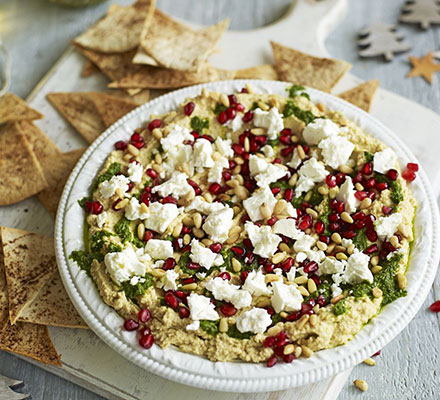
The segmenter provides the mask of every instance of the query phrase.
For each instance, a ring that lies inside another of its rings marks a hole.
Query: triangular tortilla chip
[[[26,307],[22,312],[18,320],[21,322],[27,322],[45,325],[88,329],[88,327],[82,319],[71,302],[62,282],[60,275],[57,271],[52,280],[43,287],[35,300]]]
[[[22,99],[11,93],[7,93],[0,97],[0,124],[8,122],[16,121],[26,119],[31,120],[40,119],[44,116],[37,111],[29,107]]]
[[[375,92],[379,86],[379,80],[370,80],[338,95],[341,98],[347,101],[368,112],[370,111],[371,106]]]
[[[59,202],[66,182],[78,160],[84,152],[85,148],[80,149],[65,153],[53,160],[53,171],[50,176],[49,187],[41,192],[37,195],[39,200],[54,218],[55,218]]]
[[[47,98],[60,113],[86,140],[89,143],[93,142],[105,129],[105,125],[97,112],[96,108],[88,92],[75,92],[69,93],[61,92],[59,93],[51,93],[47,94]]]
[[[137,51],[132,60],[133,65],[134,64],[143,64],[153,66],[159,66],[158,62],[152,57],[147,54],[141,47],[138,47]]]
[[[118,98],[113,96],[100,93],[92,93],[91,96],[97,110],[106,127],[108,127],[111,125],[124,115],[133,110],[137,105],[135,102]]]
[[[129,95],[126,91],[119,89],[112,89],[107,92],[105,92],[111,96],[126,100],[131,101],[137,104],[137,105],[141,105],[149,101],[150,99],[150,91],[147,89],[142,89],[137,93],[133,95]]]
[[[140,39],[140,44],[147,54],[154,58],[161,66],[166,68],[187,71],[199,71],[202,67],[208,57],[214,50],[216,45],[229,25],[229,19],[226,19],[214,25],[195,31],[187,26],[176,21],[157,9],[152,20],[146,19],[146,25],[142,32]]]
[[[0,334],[5,328],[8,323],[9,319],[9,315],[8,296],[6,279],[3,254],[1,242],[1,235],[0,238]]]
[[[4,227],[0,227],[6,277],[8,289],[9,313],[9,317],[11,324],[15,324],[23,309],[35,299],[44,285],[51,280],[57,269],[54,250],[53,238],[25,231]]]
[[[239,70],[235,71],[235,79],[255,79],[274,80],[278,80],[278,75],[274,67],[274,66],[268,64],[264,64],[258,66]]]
[[[37,158],[33,152],[29,143],[21,133],[17,123],[9,123],[0,134],[0,206],[5,205],[13,204],[32,196],[47,187],[47,182],[45,178],[40,164]]]
[[[352,65],[344,61],[333,59],[315,57],[281,45],[271,41],[275,62],[275,67],[278,73],[280,80],[287,81],[315,88],[320,90],[329,92],[349,69]]]
[[[58,366],[62,366],[59,356],[53,344],[46,326],[19,322],[14,325],[8,325],[2,334],[0,334],[0,350],[6,351],[28,357],[35,360],[46,364],[50,364]]]
[[[81,76],[85,78],[90,76],[99,71],[98,67],[93,64],[90,60],[87,60],[84,65]]]
[[[155,6],[155,0],[141,0],[127,7],[122,7],[114,8],[102,19],[89,29],[76,38],[74,42],[86,48],[106,53],[119,53],[128,51],[137,47],[139,42],[139,38],[145,21],[151,20]]]

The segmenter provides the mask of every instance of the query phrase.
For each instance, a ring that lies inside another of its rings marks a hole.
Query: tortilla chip
[[[127,7],[120,7],[114,8],[102,19],[89,29],[76,38],[74,42],[86,48],[106,53],[110,53],[115,52],[119,53],[128,51],[136,48],[139,43],[139,38],[145,21],[151,20],[155,7],[155,0],[141,0]]]
[[[46,326],[19,322],[14,325],[7,325],[6,329],[0,336],[0,350],[4,350],[13,353],[28,357],[35,360],[46,364],[50,364],[58,366],[62,366],[60,358],[53,344]]]
[[[55,219],[59,202],[66,182],[77,162],[86,149],[82,148],[83,149],[74,150],[63,154],[53,160],[53,171],[50,176],[49,187],[41,192],[37,195],[39,200]]]
[[[0,134],[0,206],[13,204],[32,196],[47,187],[47,183],[41,166],[36,156],[33,152],[30,145],[26,139],[22,134],[16,122],[7,124]]]
[[[187,26],[176,21],[157,9],[152,20],[146,19],[144,28],[140,38],[140,45],[145,51],[149,55],[155,59],[161,66],[166,68],[187,71],[199,71],[202,67],[209,55],[214,51],[215,47],[226,29],[229,25],[229,19],[226,19],[214,25],[195,31]]]
[[[0,227],[6,277],[8,289],[9,315],[10,323],[15,324],[23,309],[35,299],[44,285],[50,281],[57,269],[54,249],[53,238],[25,231],[4,227]]]
[[[371,106],[375,92],[379,86],[379,80],[369,80],[353,88],[338,95],[341,98],[368,112],[370,111]]]
[[[82,319],[71,302],[62,282],[60,275],[57,271],[52,280],[43,287],[35,300],[26,307],[21,314],[18,320],[21,322],[26,322],[44,325],[57,326],[72,328],[79,328],[88,329],[87,325]]]
[[[101,93],[92,93],[91,97],[100,116],[106,127],[110,126],[119,119],[123,116],[138,106],[135,102],[119,98]]]
[[[349,69],[352,65],[344,61],[333,59],[315,57],[290,48],[286,47],[274,42],[271,42],[275,60],[275,67],[281,80],[311,87],[324,91],[329,92]]]
[[[37,111],[29,107],[22,99],[11,93],[7,93],[0,97],[0,124],[26,119],[31,120],[40,119],[44,116]]]
[[[89,60],[88,59],[84,65],[82,72],[82,77],[86,78],[90,76],[99,71],[99,69]]]
[[[62,92],[58,93],[51,93],[47,94],[47,98],[52,104],[69,123],[85,138],[88,143],[92,143],[105,129],[105,126],[97,111],[95,106],[88,92],[73,92],[71,93]]]
[[[112,89],[107,92],[105,92],[111,96],[126,100],[131,101],[137,104],[137,105],[141,105],[149,101],[150,99],[150,91],[147,89],[142,89],[137,93],[133,95],[129,95],[126,91],[119,89]]]
[[[1,242],[1,235],[0,238],[0,334],[6,327],[8,323],[9,319],[9,315],[8,296],[6,279],[3,254]]]
[[[138,47],[137,51],[132,60],[133,65],[134,64],[143,64],[153,66],[159,66],[158,62],[153,58],[146,53],[141,47]]]
[[[258,66],[239,70],[235,71],[235,79],[255,79],[274,80],[278,80],[278,75],[273,65],[264,64]]]

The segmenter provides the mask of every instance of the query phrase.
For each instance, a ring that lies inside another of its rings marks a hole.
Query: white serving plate
[[[391,341],[414,317],[429,291],[436,273],[440,253],[439,238],[440,234],[438,209],[425,172],[421,168],[410,187],[418,203],[415,225],[416,238],[407,274],[408,282],[408,295],[390,304],[350,342],[343,346],[318,352],[311,359],[299,359],[290,364],[279,363],[273,368],[268,368],[263,364],[253,364],[241,362],[215,362],[171,348],[163,349],[155,345],[149,350],[140,349],[135,334],[122,330],[123,319],[111,308],[103,302],[92,280],[67,257],[72,251],[83,247],[84,214],[76,201],[88,194],[88,187],[110,152],[115,141],[128,139],[133,130],[149,120],[150,114],[162,114],[177,108],[186,98],[198,95],[203,88],[229,93],[238,91],[248,82],[258,91],[285,95],[285,89],[290,84],[273,81],[234,80],[193,86],[169,93],[139,107],[122,118],[109,128],[92,144],[81,158],[69,178],[60,201],[55,228],[55,243],[58,266],[67,291],[78,311],[93,331],[113,349],[137,365],[161,376],[181,383],[211,390],[242,392],[259,392],[280,390],[311,383],[331,376],[357,364]],[[395,134],[367,113],[335,96],[312,89],[308,89],[312,102],[322,102],[328,108],[340,111],[348,118],[355,122],[368,133],[391,146],[398,155],[401,166],[416,160],[412,153]]]

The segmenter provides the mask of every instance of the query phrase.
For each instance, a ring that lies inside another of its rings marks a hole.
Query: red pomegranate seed
[[[398,172],[394,169],[391,169],[387,171],[386,175],[390,180],[394,181],[396,180],[398,176]]]
[[[233,94],[229,95],[228,94],[229,104],[231,105],[235,105],[237,103],[237,99],[235,95]]]
[[[231,120],[235,118],[236,116],[236,112],[235,108],[231,107],[229,107],[226,111],[227,116],[228,120]]]
[[[329,230],[333,232],[339,232],[341,229],[341,227],[339,223],[335,222],[336,223],[330,223],[329,226]]]
[[[183,285],[190,284],[195,282],[195,279],[192,277],[188,278],[182,279],[182,283]]]
[[[293,199],[293,195],[294,195],[293,189],[288,188],[288,189],[285,190],[284,195],[284,199],[288,202],[289,202]]]
[[[222,248],[222,244],[220,243],[215,243],[211,244],[209,248],[211,248],[209,249],[215,253],[219,253],[220,252]]]
[[[312,225],[312,218],[309,214],[305,214],[299,218],[297,224],[298,228],[304,231],[311,227]]]
[[[211,143],[215,142],[214,141],[214,138],[211,136],[207,134],[204,134],[199,137],[207,140]]]
[[[436,301],[430,305],[429,309],[433,312],[437,312],[436,313],[440,312],[440,300],[438,300]]]
[[[388,188],[388,184],[385,182],[380,182],[376,184],[376,189],[380,191],[382,191]]]
[[[263,146],[267,144],[267,136],[254,136],[254,138],[255,142],[259,144],[259,146]]]
[[[220,112],[217,118],[218,122],[221,124],[225,124],[227,122],[228,118],[226,111],[221,111],[223,112]]]
[[[160,127],[161,125],[161,120],[159,119],[155,119],[149,123],[148,128],[151,132],[152,131],[155,129]]]
[[[91,214],[98,215],[102,213],[103,209],[103,208],[102,204],[98,201],[93,201],[92,204]]]
[[[130,141],[133,142],[142,142],[143,140],[142,136],[138,132],[134,132],[131,136]]]
[[[339,214],[333,213],[329,215],[329,221],[335,223],[333,222],[337,222],[341,219],[340,218]]]
[[[291,143],[291,139],[290,135],[288,136],[282,136],[281,134],[280,138],[280,142],[285,145],[290,145]]]
[[[292,267],[294,263],[294,259],[291,257],[290,257],[283,261],[281,265],[281,269],[285,272],[289,272]]]
[[[267,221],[267,225],[272,226],[278,221],[278,218],[274,216],[274,217],[269,218]]]
[[[286,320],[290,322],[295,321],[299,319],[301,315],[301,313],[301,312],[299,311],[295,312],[287,316]]]
[[[194,138],[195,139],[196,139],[200,138],[200,134],[198,132],[192,131],[191,134]]]
[[[239,112],[244,112],[245,108],[241,103],[238,103],[234,105],[236,111]]]
[[[243,87],[240,92],[240,93],[244,93],[245,94],[249,93],[247,89],[244,87]]]
[[[146,171],[146,174],[153,179],[156,179],[158,176],[157,172],[153,169],[152,168],[148,168]]]
[[[290,146],[283,148],[280,153],[283,157],[286,157],[292,154],[294,150],[294,146]]]
[[[372,357],[375,357],[380,355],[381,354],[381,350],[378,350],[377,352],[372,355]]]
[[[285,128],[281,130],[280,135],[281,136],[291,136],[292,134],[292,130],[289,128]]]
[[[273,347],[276,343],[276,339],[275,336],[269,336],[267,337],[266,337],[263,343],[263,347],[269,348]]]
[[[141,142],[134,142],[132,143],[134,147],[135,146],[138,150],[139,149],[145,146],[145,144],[142,140]]]
[[[222,189],[221,185],[217,183],[212,183],[209,187],[209,192],[215,195],[220,194],[220,193]]]
[[[337,212],[338,213],[342,213],[344,210],[344,203],[335,199],[332,199],[330,202],[330,208]]]
[[[251,121],[252,121],[253,117],[254,116],[253,111],[250,110],[248,111],[244,114],[243,119],[242,117],[243,122],[247,123]]]
[[[139,325],[139,323],[133,319],[127,319],[124,323],[124,329],[128,331],[133,331],[138,329]]]
[[[325,307],[327,304],[327,302],[324,296],[323,295],[319,295],[316,300],[317,304],[321,307]]]
[[[313,273],[317,271],[319,267],[317,263],[314,261],[309,261],[305,264],[304,268],[304,272],[308,274],[311,273]]]
[[[353,238],[358,234],[354,231],[348,230],[350,231],[346,231],[342,232],[342,237],[346,239],[351,239]]]
[[[240,275],[241,281],[244,283],[246,279],[248,276],[248,272],[244,270],[243,270]]]
[[[328,187],[332,188],[336,186],[336,177],[333,175],[327,175],[325,179],[325,181]]]
[[[190,116],[194,110],[195,108],[195,104],[192,102],[188,102],[184,107],[184,113],[186,116]]]
[[[114,145],[115,149],[118,150],[125,150],[127,147],[128,146],[126,142],[121,140],[122,141],[117,141]]]
[[[373,171],[372,163],[371,162],[367,162],[362,168],[362,170],[361,170],[364,175],[370,175]]]
[[[187,268],[191,270],[198,270],[200,267],[200,265],[196,263],[192,262],[191,262],[187,264]]]
[[[273,164],[281,164],[281,159],[277,157],[277,158],[274,159]]]
[[[223,171],[222,174],[223,179],[226,181],[227,181],[231,180],[232,176],[232,174],[228,171]]]
[[[180,299],[182,300],[186,299],[187,295],[186,293],[181,290],[178,290],[174,292],[175,296],[176,296]]]
[[[366,216],[365,219],[366,224],[371,227],[374,227],[374,223],[376,219],[374,215],[372,214],[370,214]]]
[[[406,169],[402,172],[402,176],[406,181],[411,182],[415,180],[416,179],[416,175],[415,172],[408,169]]]
[[[339,171],[336,175],[336,183],[339,187],[342,183],[344,183],[346,179],[346,175],[344,173],[340,172]]]
[[[151,332],[150,328],[146,327],[143,328],[139,331],[141,336],[143,336],[151,334]]]
[[[366,225],[366,224],[365,220],[356,220],[353,224],[354,229],[359,230],[365,227]]]
[[[383,206],[382,209],[383,214],[388,215],[392,212],[393,208],[392,210],[392,207],[387,206]]]
[[[270,368],[274,366],[277,362],[278,360],[275,354],[274,354],[268,359],[267,363],[267,367]]]
[[[360,182],[364,179],[363,178],[362,172],[358,172],[353,179],[353,182],[356,183]]]
[[[322,234],[319,238],[320,241],[326,244],[329,244],[330,242],[330,237],[323,235]]]
[[[202,191],[198,184],[194,181],[190,179],[187,180],[187,181],[189,185],[193,187],[194,190],[196,195],[200,195],[202,192]]]
[[[271,190],[273,194],[274,195],[278,195],[276,194],[280,193],[281,189],[278,187],[273,187]]]
[[[367,193],[364,191],[356,191],[355,193],[355,197],[360,201],[361,201],[367,197]]]
[[[373,178],[369,178],[366,182],[366,186],[369,188],[374,188],[376,184],[376,180]]]
[[[364,220],[365,218],[366,217],[364,212],[360,211],[359,212],[352,214],[351,217],[352,217],[354,221],[360,220]]]
[[[190,312],[188,308],[181,306],[178,311],[179,315],[181,319],[188,318],[190,314]]]
[[[374,244],[370,246],[364,251],[364,253],[369,254],[371,254],[377,251],[378,251],[378,247],[377,244]]]
[[[417,163],[407,163],[407,169],[412,170],[410,171],[417,172],[419,169],[419,167]]]
[[[323,221],[317,221],[315,224],[315,230],[318,235],[320,235],[324,232],[325,228],[325,225]]]
[[[146,192],[144,193],[142,193],[140,197],[140,203],[144,203],[148,206],[150,204],[151,194],[152,193]]]
[[[251,240],[249,238],[245,238],[243,241],[243,243],[247,249],[252,250],[253,250],[253,246]]]
[[[154,237],[154,235],[152,231],[148,230],[144,232],[143,241],[146,242],[147,242]]]
[[[231,146],[235,154],[236,153],[237,155],[241,155],[243,154],[245,150],[244,151],[244,147],[237,143],[233,143],[235,144],[231,144],[233,145]]]
[[[285,363],[289,363],[294,362],[292,361],[296,358],[294,354],[292,352],[291,354],[285,355],[283,355],[283,360]]]
[[[233,246],[232,248],[231,246],[231,250],[236,256],[240,256],[240,257],[244,255],[245,251],[243,248],[237,246]]]
[[[165,261],[162,268],[165,270],[170,270],[175,268],[176,262],[174,258],[170,257],[165,260]]]
[[[185,235],[186,234],[190,234],[191,232],[191,228],[186,226],[183,226],[182,229],[181,234]]]
[[[164,299],[165,303],[172,308],[175,309],[177,308],[179,303],[177,299],[174,295],[173,293],[169,292],[165,294]]]
[[[152,334],[146,334],[148,335],[143,335],[139,340],[139,345],[145,349],[147,349],[147,350],[151,348],[154,342],[154,338]]]
[[[235,307],[231,304],[224,304],[220,306],[220,312],[224,315],[228,317],[235,315],[237,311]]]
[[[138,313],[138,318],[140,322],[144,323],[148,322],[151,318],[151,314],[149,310],[147,309],[141,309]]]
[[[367,239],[371,242],[375,242],[378,238],[378,236],[376,232],[372,229],[367,229],[366,234]]]
[[[217,276],[224,280],[230,281],[229,280],[231,279],[231,275],[227,272],[226,271],[221,273]]]

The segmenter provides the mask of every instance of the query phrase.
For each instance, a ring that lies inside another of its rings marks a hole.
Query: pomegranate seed
[[[235,108],[231,107],[230,107],[226,110],[227,118],[230,120],[234,119],[236,116],[236,112]]]
[[[186,116],[190,116],[194,110],[195,108],[195,104],[192,102],[188,102],[184,107],[184,113]]]
[[[305,214],[298,219],[298,223],[297,223],[299,230],[300,228],[303,232],[304,231],[312,226],[312,218],[309,214]]]
[[[148,128],[151,132],[152,131],[155,129],[160,127],[161,125],[161,120],[159,119],[155,119],[149,123]]]
[[[340,218],[339,214],[333,213],[329,215],[329,221],[335,223],[333,222],[337,222],[341,219]]]
[[[274,366],[277,362],[278,361],[276,355],[274,354],[268,359],[267,363],[267,367],[270,368]]]
[[[143,336],[139,339],[139,345],[145,349],[147,349],[147,350],[151,348],[154,342],[154,338],[152,334],[148,334]]]
[[[386,175],[390,180],[394,181],[396,180],[398,176],[398,172],[394,169],[391,169],[387,171]]]
[[[192,262],[191,262],[187,264],[187,268],[191,270],[198,270],[200,267],[200,265],[196,263]]]
[[[372,357],[375,357],[380,355],[381,354],[381,350],[378,350],[377,352],[372,355]]]
[[[327,302],[324,296],[323,295],[319,295],[316,300],[317,304],[321,307],[325,307],[327,304]]]
[[[412,170],[410,171],[417,172],[419,169],[419,167],[417,163],[408,163],[407,165],[407,169]]]
[[[235,307],[231,304],[224,304],[220,306],[220,312],[224,315],[228,317],[235,315],[237,311]]]
[[[362,170],[361,170],[364,175],[370,175],[373,171],[372,163],[371,162],[367,162],[362,168]]]
[[[369,178],[366,182],[366,186],[369,188],[374,188],[376,184],[376,180],[373,178]]]
[[[291,144],[291,137],[289,136],[280,136],[280,141],[282,144],[289,145]]]
[[[154,235],[152,231],[148,230],[144,232],[143,240],[144,242],[148,242],[149,240],[153,238]]]
[[[244,112],[245,108],[241,103],[238,103],[234,105],[236,111],[239,112]]]
[[[352,214],[351,217],[352,217],[354,221],[362,220],[366,219],[364,218],[366,217],[364,212],[360,211],[359,212]]]
[[[147,309],[141,309],[138,313],[138,318],[140,322],[145,323],[149,321],[151,317],[151,314],[149,310]]]
[[[103,209],[103,208],[102,204],[98,201],[93,201],[92,204],[91,214],[98,215],[102,213]]]
[[[198,184],[192,180],[190,179],[187,180],[187,181],[189,185],[193,187],[194,190],[196,195],[200,195],[202,192],[202,191]]]
[[[209,187],[209,192],[215,195],[221,194],[220,193],[222,189],[221,185],[217,183],[212,183]]]
[[[273,164],[281,164],[281,159],[277,157],[277,158],[274,159]]]
[[[290,146],[283,148],[280,153],[283,157],[286,157],[292,154],[294,150],[294,146]]]
[[[182,279],[182,283],[183,285],[190,284],[195,282],[195,279],[192,277],[188,278]]]
[[[284,353],[283,355],[284,350],[284,346],[276,346],[274,349],[274,353],[279,357],[283,357]]]
[[[289,315],[286,319],[286,320],[290,322],[295,321],[299,319],[301,315],[300,311],[296,311],[298,312],[295,312]]]
[[[293,189],[288,188],[288,189],[285,190],[284,195],[284,199],[288,202],[290,202],[293,198],[294,194]]]
[[[234,151],[237,155],[241,155],[243,154],[245,150],[244,151],[244,147],[237,143],[233,143],[235,144],[231,144],[233,145],[231,146]]]
[[[380,182],[376,184],[376,189],[380,191],[382,191],[388,188],[388,184],[385,182]]]
[[[353,179],[353,182],[356,183],[361,182],[363,178],[362,172],[358,172]]]
[[[253,246],[251,240],[249,238],[245,238],[243,241],[243,243],[247,249],[252,250],[253,250]]]
[[[231,105],[235,105],[237,103],[237,99],[235,95],[233,94],[229,95],[228,94],[229,104]]]
[[[218,122],[221,124],[225,124],[227,122],[228,118],[226,111],[221,111],[223,112],[220,112],[217,118]]]
[[[353,224],[354,229],[359,230],[365,227],[366,225],[366,224],[365,220],[356,220]]]
[[[138,150],[139,149],[145,146],[145,144],[142,140],[142,142],[134,142],[132,143],[134,147],[135,146]]]
[[[230,281],[229,280],[231,279],[231,275],[227,272],[226,271],[221,273],[217,276],[224,280]]]
[[[406,169],[402,172],[402,176],[406,181],[411,182],[415,180],[416,179],[416,175],[415,172],[408,169]]]
[[[269,218],[267,221],[267,225],[272,226],[278,221],[278,218],[274,216],[274,217]]]
[[[284,261],[282,262],[281,267],[282,270],[287,273],[288,272],[289,272],[292,267],[294,263],[294,260],[291,256]]]
[[[325,181],[328,187],[331,188],[336,186],[336,177],[333,175],[327,175],[325,179]]]
[[[292,134],[292,130],[289,128],[285,128],[281,130],[280,135],[281,136],[291,136]]]
[[[301,314],[305,314],[310,315],[314,313],[313,308],[312,306],[306,303],[303,303],[301,306]]]
[[[393,209],[391,208],[393,207],[383,206],[382,209],[383,214],[387,215],[391,213]]]
[[[429,309],[433,312],[437,312],[436,313],[440,312],[440,300],[438,300],[436,301],[430,305]]]
[[[248,272],[244,270],[243,270],[240,275],[241,281],[244,283],[248,276]]]
[[[128,331],[134,331],[138,329],[139,325],[139,323],[133,319],[129,319],[124,322],[124,329]]]
[[[200,134],[198,132],[194,131],[192,131],[191,134],[194,138],[195,139],[196,139],[200,138]]]
[[[182,229],[181,234],[185,235],[186,234],[190,234],[191,232],[191,228],[186,226],[183,226]]]
[[[177,299],[174,295],[173,293],[169,292],[165,294],[164,299],[165,303],[172,308],[175,309],[177,308],[179,303]]]
[[[368,229],[366,232],[366,236],[369,241],[371,242],[375,242],[378,238],[378,236],[376,232],[372,229]]]
[[[346,239],[351,239],[353,238],[358,234],[354,231],[346,231],[342,233],[342,237]]]
[[[157,172],[153,169],[152,168],[148,168],[146,171],[146,174],[153,179],[156,179],[158,176]]]
[[[317,221],[315,224],[315,230],[318,235],[320,235],[324,232],[325,228],[325,225],[323,221]]]
[[[214,252],[214,253],[218,253],[220,252],[222,248],[222,244],[220,243],[214,243],[209,246],[210,250]]]
[[[263,343],[263,347],[269,348],[273,347],[276,343],[276,339],[275,336],[268,336],[270,337],[266,337]]]
[[[366,224],[371,227],[374,227],[374,223],[376,219],[374,215],[370,214],[366,216],[365,219]]]
[[[125,150],[127,147],[128,146],[126,142],[121,140],[122,141],[117,141],[114,145],[115,149],[118,150]]]
[[[367,197],[367,193],[364,191],[356,191],[355,193],[355,197],[360,201],[361,201]]]
[[[291,354],[285,355],[283,356],[283,360],[285,363],[289,363],[294,362],[292,361],[296,358],[294,354],[292,352]]]
[[[190,314],[190,312],[188,308],[181,306],[178,311],[179,315],[181,319],[188,318]]]
[[[228,171],[223,171],[222,174],[223,179],[226,181],[227,181],[231,180],[232,176],[232,174]]]
[[[143,139],[139,132],[134,132],[131,136],[130,141],[133,142],[139,142],[143,141]]]
[[[143,336],[151,334],[151,332],[150,328],[146,327],[142,328],[140,331],[140,335]]]
[[[306,263],[304,267],[304,272],[307,273],[307,274],[316,272],[318,269],[319,268],[317,263],[314,261],[310,261]]]
[[[231,246],[231,250],[236,256],[240,256],[240,257],[244,255],[245,251],[243,248],[237,246],[233,246],[232,248]]]
[[[267,136],[255,136],[254,138],[255,142],[259,144],[259,146],[263,146],[267,144]]]
[[[214,141],[214,138],[211,136],[207,134],[204,134],[199,137],[207,140],[211,143],[215,142]]]
[[[377,244],[374,244],[370,246],[364,251],[364,253],[369,254],[371,254],[378,251],[378,247]]]
[[[320,241],[326,244],[329,244],[330,242],[330,237],[323,235],[322,234],[319,238]]]
[[[243,122],[247,123],[251,121],[252,121],[253,117],[254,116],[253,111],[250,110],[248,111],[244,114],[243,119],[242,117]]]
[[[245,87],[243,88],[242,88],[240,93],[242,93],[247,94],[248,92],[248,91]]]
[[[171,195],[164,197],[162,200],[162,204],[177,204],[177,200],[172,196]]]
[[[264,269],[266,273],[272,273],[274,270],[274,265],[272,263],[268,263],[264,265]]]
[[[275,187],[271,189],[271,190],[273,194],[274,195],[278,195],[276,194],[280,193],[281,189],[279,187]]]
[[[340,224],[336,222],[337,223],[330,223],[329,226],[329,230],[333,232],[338,232],[342,229],[341,228]]]
[[[175,268],[176,262],[174,258],[170,257],[171,258],[167,258],[164,263],[162,268],[165,270],[170,270]]]

